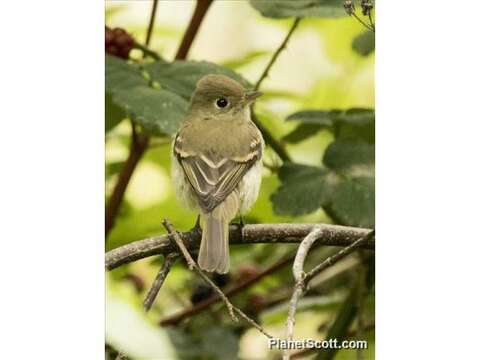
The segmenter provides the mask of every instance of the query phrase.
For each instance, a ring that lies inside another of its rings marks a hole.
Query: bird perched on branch
[[[226,273],[229,269],[228,227],[230,221],[238,214],[245,214],[257,199],[261,182],[262,158],[264,143],[261,133],[250,118],[250,105],[261,93],[257,91],[246,91],[240,83],[226,76],[210,74],[203,77],[199,80],[191,99],[189,111],[181,125],[173,143],[172,175],[178,198],[186,206],[199,212],[203,233],[198,258],[199,267],[209,272]]]

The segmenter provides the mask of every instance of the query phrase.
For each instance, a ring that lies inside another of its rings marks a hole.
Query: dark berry
[[[117,56],[120,55],[119,49],[115,45],[111,45],[106,48],[106,52],[111,55]]]
[[[126,31],[124,29],[118,28],[114,28],[112,31],[116,38],[117,37],[121,35],[126,34]]]
[[[105,32],[105,45],[108,46],[112,44],[114,40],[114,36],[110,29]]]
[[[128,59],[131,48],[125,47],[123,47],[120,49],[119,56],[124,59]]]

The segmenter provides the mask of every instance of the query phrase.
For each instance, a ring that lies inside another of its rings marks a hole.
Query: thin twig
[[[269,334],[259,325],[242,311],[234,306],[228,299],[224,293],[216,285],[198,266],[192,258],[179,235],[168,220],[164,219],[162,223],[168,232],[173,238],[177,246],[182,253],[187,262],[188,266],[191,270],[195,270],[204,281],[209,284],[216,293],[220,296],[227,307],[229,314],[233,321],[237,322],[239,320],[235,314],[236,313],[250,324],[269,338],[273,337]]]
[[[279,270],[293,261],[295,255],[291,255],[283,258],[258,274],[247,279],[241,282],[229,290],[225,291],[225,295],[228,297],[233,296],[257,283],[265,277]],[[207,309],[222,299],[218,296],[214,295],[200,302],[191,307],[171,316],[162,319],[159,324],[162,326],[175,325],[185,319],[196,315]]]
[[[159,291],[163,284],[167,276],[177,257],[177,253],[171,253],[166,256],[163,263],[161,268],[158,273],[145,299],[143,304],[144,306],[144,310],[148,312],[155,300]]]
[[[371,27],[369,26],[371,25],[369,25],[363,21],[353,12],[351,15],[355,18],[366,28],[371,31],[375,32],[375,29]]]
[[[150,43],[151,37],[153,30],[155,19],[158,2],[158,0],[153,0],[152,9],[150,14],[150,18],[146,36],[145,45],[146,46],[148,47],[149,43]]]
[[[273,65],[282,51],[285,49],[288,42],[293,33],[297,27],[301,19],[302,18],[295,18],[295,19],[289,31],[281,44],[277,49],[272,56],[272,57],[254,87],[254,91],[259,89],[261,84],[266,77],[267,77],[270,70]]]
[[[374,31],[375,33],[375,25],[372,19],[371,12],[370,10],[368,13],[368,16],[373,33]]]
[[[146,46],[140,43],[136,42],[135,42],[133,46],[133,48],[141,50],[143,52],[144,56],[147,55],[151,57],[155,60],[164,60],[160,55],[153,50]]]
[[[303,282],[307,283],[314,277],[326,268],[331,266],[348,255],[352,253],[360,247],[374,236],[375,232],[373,229],[370,233],[362,237],[332,256],[323,261],[323,262],[315,267],[304,276]]]
[[[263,136],[265,141],[277,154],[281,158],[283,162],[288,162],[292,160],[282,145],[269,131],[259,120],[255,113],[252,110],[252,120],[259,129]],[[293,23],[289,31],[284,39],[280,45],[276,50],[272,56],[269,62],[256,83],[253,90],[258,90],[265,79],[268,75],[273,65],[282,51],[286,48],[287,43],[300,22],[301,18],[296,18]]]
[[[324,230],[323,226],[316,226],[302,242],[299,247],[297,253],[292,270],[296,282],[289,306],[286,328],[286,337],[289,341],[293,339],[293,332],[295,321],[295,316],[299,300],[303,294],[310,280],[326,268],[331,266],[353,252],[370,239],[374,235],[374,231],[370,231],[367,235],[365,235],[337,253],[329,257],[320,264],[307,273],[304,272],[303,267],[308,252],[315,241],[323,234]],[[290,354],[288,350],[285,350],[283,356],[284,360],[290,360]]]
[[[300,243],[311,231],[316,224],[251,224],[242,226],[236,225],[231,225],[229,229],[229,244],[281,243]],[[168,235],[161,235],[133,242],[114,249],[105,254],[105,265],[107,270],[111,270],[125,264],[151,256],[161,254],[166,254],[177,251],[170,239]],[[344,247],[350,245],[356,240],[370,232],[369,229],[351,227],[336,225],[323,224],[324,233],[323,231],[321,238],[317,239],[317,243],[327,246],[339,246]],[[189,250],[198,249],[201,236],[201,232],[197,230],[186,231],[179,234]],[[369,239],[361,248],[373,250],[375,242]]]
[[[196,6],[194,12],[190,21],[187,29],[184,34],[183,38],[176,55],[175,60],[182,60],[186,58],[193,41],[203,19],[211,4],[214,0],[197,0]]]

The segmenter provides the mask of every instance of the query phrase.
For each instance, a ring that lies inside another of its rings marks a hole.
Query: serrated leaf
[[[111,56],[106,56],[106,90],[108,95],[111,96],[112,103],[120,108],[130,118],[143,126],[145,130],[153,135],[173,134],[177,129],[179,124],[185,116],[188,106],[188,102],[180,96],[170,91],[163,89],[156,89],[150,86],[150,82],[142,72],[142,69],[136,65]]]
[[[109,132],[111,130],[122,120],[126,118],[126,114],[124,110],[113,102],[111,94],[105,92],[105,132]]]
[[[311,213],[319,208],[329,201],[332,187],[333,185],[327,175],[327,170],[321,168],[296,164],[286,164],[280,168],[279,175],[282,184],[276,192],[271,197],[273,204],[274,211],[278,214],[284,214],[296,216]]]
[[[133,88],[116,92],[114,96],[114,101],[121,104],[130,118],[139,123],[149,132],[155,135],[167,134],[170,135],[174,134],[185,115],[188,107],[188,102],[179,96],[171,92],[160,89],[156,89],[145,86],[138,86]]]
[[[202,77],[208,74],[222,74],[230,77],[238,81],[248,88],[248,82],[238,74],[232,70],[215,64],[204,61],[176,61],[168,64],[157,62],[145,65],[144,69],[150,74],[152,80],[158,83],[162,89],[173,92],[183,97],[184,99],[189,100],[198,80]]]
[[[352,43],[352,49],[359,54],[363,56],[367,56],[375,50],[375,33],[369,30],[363,32],[355,37]]]
[[[250,4],[264,16],[274,18],[299,17],[323,17],[330,18],[346,16],[346,13],[343,6],[343,0],[250,0]]]
[[[346,180],[338,184],[332,195],[332,200],[326,209],[329,214],[338,222],[345,225],[373,228],[375,221],[375,180],[371,177],[359,177],[350,180]]]
[[[375,149],[374,145],[363,142],[350,142],[342,140],[338,140],[331,143],[324,152],[323,163],[330,168],[337,171],[341,171],[350,170],[356,166],[373,167],[375,160]]]

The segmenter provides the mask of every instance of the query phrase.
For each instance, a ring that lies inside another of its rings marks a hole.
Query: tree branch
[[[320,225],[315,227],[305,238],[299,246],[293,267],[293,274],[296,282],[290,302],[286,327],[286,336],[288,341],[293,340],[293,332],[295,321],[295,316],[299,300],[303,294],[310,280],[324,270],[350,254],[359,248],[363,244],[367,242],[374,235],[374,231],[371,231],[337,253],[329,257],[306,274],[303,269],[305,259],[313,243],[322,236],[324,229],[322,225]],[[290,360],[290,354],[288,350],[284,350],[283,360]]]
[[[176,55],[175,60],[186,59],[188,52],[191,47],[192,43],[205,15],[209,8],[213,0],[197,0],[196,6],[193,14],[189,24]]]
[[[161,268],[158,273],[143,303],[145,312],[148,312],[155,300],[158,293],[175,261],[178,257],[176,253],[171,253],[166,256],[163,263]]]
[[[218,294],[225,304],[233,321],[239,321],[235,314],[236,313],[262,333],[269,338],[273,338],[264,329],[242,311],[236,307],[230,302],[226,296],[206,274],[200,269],[191,256],[188,251],[179,235],[168,221],[167,219],[164,219],[162,223],[169,233],[173,238],[177,246],[185,258],[190,269],[191,270],[195,270],[203,280],[211,286],[214,291]]]
[[[310,233],[313,227],[319,224],[256,224],[254,225],[246,225],[242,227],[238,225],[231,225],[229,232],[230,244],[275,243],[300,243],[306,235]],[[105,256],[105,265],[107,270],[111,270],[122,265],[151,256],[161,254],[165,255],[176,251],[176,247],[169,239],[168,235],[161,235],[133,242],[107,252]],[[321,238],[316,240],[322,245],[329,246],[339,246],[343,247],[351,244],[356,240],[372,231],[368,229],[334,225],[322,225],[324,229]],[[188,249],[198,249],[201,238],[201,231],[193,230],[178,234]],[[374,250],[374,240],[369,240],[361,248]]]

